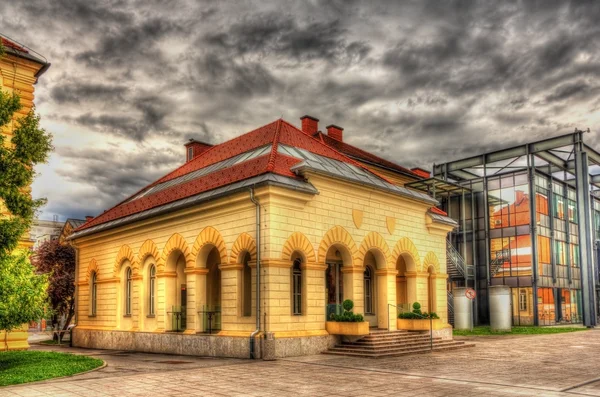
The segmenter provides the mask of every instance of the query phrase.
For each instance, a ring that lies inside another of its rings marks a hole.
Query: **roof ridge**
[[[277,125],[275,133],[273,138],[271,150],[267,167],[267,172],[272,172],[275,166],[275,160],[277,153],[280,133],[282,126],[282,118],[281,118],[277,120]]]
[[[279,119],[294,128],[297,131],[305,135],[322,145],[335,152],[344,158],[353,165],[365,170],[373,174],[387,182],[391,184],[395,184],[384,176],[365,166],[345,154],[330,146],[316,138],[305,133],[301,130],[297,128],[297,127],[282,119]]]

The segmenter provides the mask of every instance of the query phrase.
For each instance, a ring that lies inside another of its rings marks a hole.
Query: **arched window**
[[[92,272],[91,275],[90,280],[91,278],[90,287],[91,298],[90,301],[90,311],[92,316],[96,316],[97,300],[97,277],[96,272]]]
[[[364,303],[365,310],[365,314],[374,314],[373,309],[373,284],[372,271],[370,266],[366,266],[364,273],[364,293],[365,305]]]
[[[293,315],[302,315],[302,272],[300,267],[301,265],[301,258],[296,258],[293,263],[292,274],[292,291]]]
[[[244,257],[243,266],[243,274],[242,295],[243,305],[242,303],[243,311],[243,316],[252,316],[252,290],[252,284],[251,269],[249,265],[250,256],[247,252]]]
[[[130,317],[131,313],[131,305],[132,283],[132,271],[130,267],[129,266],[126,270],[125,296],[125,315]]]
[[[149,274],[149,306],[148,315],[154,316],[155,312],[155,288],[156,274],[156,270],[155,265],[151,265],[150,267]]]

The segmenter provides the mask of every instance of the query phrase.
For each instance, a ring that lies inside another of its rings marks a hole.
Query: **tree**
[[[62,329],[66,330],[74,315],[75,309],[75,251],[73,247],[69,245],[59,243],[59,240],[45,241],[36,251],[33,259],[33,263],[39,273],[48,275],[48,283],[47,292],[52,313],[52,327],[57,329],[60,317],[64,316],[66,319]]]
[[[47,299],[45,291],[47,287],[47,277],[44,275],[37,275],[34,271],[33,267],[29,261],[28,253],[22,251],[11,255],[0,256],[0,329],[9,331],[20,326],[25,323],[42,318]],[[6,343],[7,334],[5,334],[5,341]]]
[[[51,135],[39,126],[39,118],[32,109],[25,117],[14,117],[21,108],[20,98],[16,92],[8,93],[0,90],[0,329],[11,330],[27,322],[37,320],[42,316],[46,298],[47,276],[36,274],[28,259],[30,252],[16,251],[20,238],[31,225],[35,212],[46,201],[42,199],[33,200],[30,195],[29,188],[35,175],[34,166],[47,160],[49,153],[52,149]],[[1,132],[8,132],[13,138],[7,141],[8,136]],[[0,57],[5,52],[0,47]]]

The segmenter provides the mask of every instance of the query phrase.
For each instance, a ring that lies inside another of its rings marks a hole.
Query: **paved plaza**
[[[318,396],[472,396],[600,396],[600,329],[582,332],[548,335],[524,336],[502,336],[467,338],[476,344],[476,348],[386,359],[362,359],[321,355],[284,359],[270,362],[136,353],[117,351],[60,348],[36,345],[35,349],[70,351],[103,359],[108,364],[105,368],[82,375],[50,381],[0,388],[0,396],[179,396],[286,396],[295,395]]]

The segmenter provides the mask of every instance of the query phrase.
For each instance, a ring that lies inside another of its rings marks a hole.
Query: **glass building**
[[[427,192],[440,200],[442,209],[458,222],[459,228],[451,233],[448,243],[448,292],[450,298],[454,287],[470,286],[476,289],[477,297],[474,302],[474,317],[477,324],[489,323],[488,286],[499,285],[511,286],[513,325],[551,325],[567,323],[581,323],[587,326],[596,326],[600,288],[598,282],[600,243],[600,154],[584,143],[587,134],[577,130],[570,134],[471,157],[434,166],[433,177],[406,185]]]

